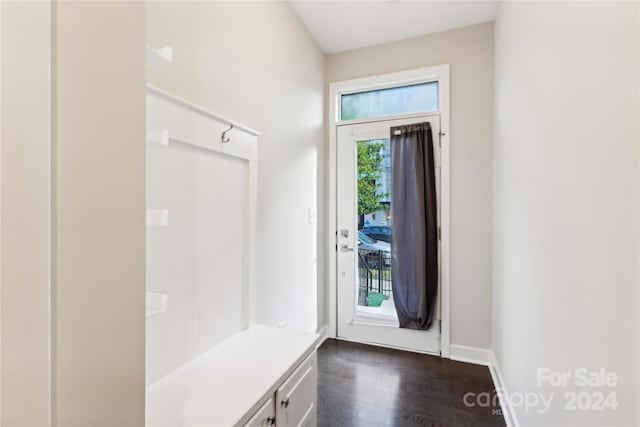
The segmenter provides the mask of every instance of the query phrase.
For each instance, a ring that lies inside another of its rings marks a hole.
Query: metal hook
[[[229,129],[228,129],[222,133],[221,139],[222,143],[226,143],[230,142],[230,138],[226,137],[226,134],[234,128],[234,126],[235,125],[231,124]]]

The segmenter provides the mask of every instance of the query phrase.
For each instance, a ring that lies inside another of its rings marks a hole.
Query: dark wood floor
[[[467,392],[494,394],[494,388],[488,368],[431,356],[335,340],[327,340],[318,350],[318,427],[433,426],[506,426],[499,407],[470,407],[464,404],[463,398]]]

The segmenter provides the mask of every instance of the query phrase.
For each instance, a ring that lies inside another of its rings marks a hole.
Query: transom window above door
[[[439,108],[438,81],[427,82],[344,94],[340,95],[340,120],[343,121],[421,113],[437,112]]]

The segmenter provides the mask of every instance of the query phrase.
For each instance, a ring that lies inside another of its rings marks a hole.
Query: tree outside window
[[[383,154],[384,144],[381,140],[373,140],[371,141],[359,141],[357,145],[357,162],[358,168],[357,172],[358,184],[358,209],[359,221],[358,228],[363,229],[365,215],[374,213],[379,210],[387,210],[382,201],[388,199],[389,194],[380,192],[380,182],[383,177],[383,170],[382,165],[384,158]]]

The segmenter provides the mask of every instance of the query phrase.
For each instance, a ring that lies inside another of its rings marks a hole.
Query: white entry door
[[[436,354],[440,354],[440,279],[438,285],[438,298],[435,319],[431,328],[426,331],[400,328],[393,300],[390,247],[391,228],[389,211],[392,200],[390,145],[390,127],[425,122],[430,122],[433,135],[437,194],[438,198],[438,225],[440,221],[440,115],[428,115],[419,117],[338,126],[337,133],[337,292],[338,338],[355,341]]]

